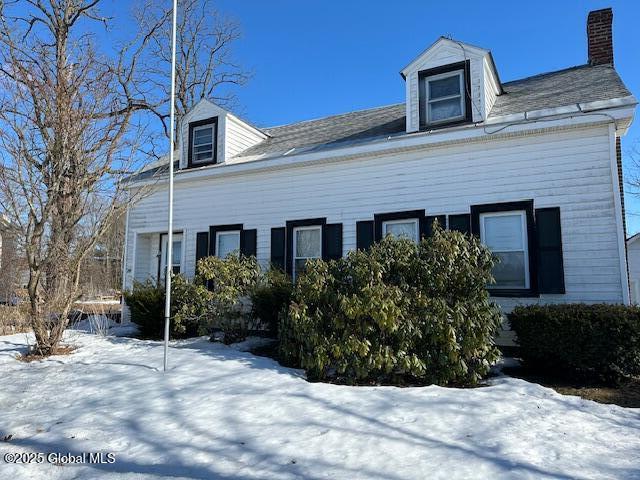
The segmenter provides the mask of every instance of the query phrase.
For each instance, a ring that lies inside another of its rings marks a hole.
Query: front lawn
[[[354,387],[307,382],[301,371],[284,368],[272,360],[201,339],[184,340],[171,344],[169,373],[162,374],[162,343],[69,332],[69,341],[78,347],[72,354],[29,363],[16,361],[16,355],[26,350],[27,335],[0,336],[0,477],[20,479],[123,478],[258,479],[329,478],[333,479],[490,478],[637,478],[640,474],[640,416],[637,410],[599,404],[573,396],[564,396],[539,385],[504,376],[490,379],[487,387],[464,389],[435,387]],[[9,464],[1,462],[5,452],[113,452],[116,463],[87,465]]]

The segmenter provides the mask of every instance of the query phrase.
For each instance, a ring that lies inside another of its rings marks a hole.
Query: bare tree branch
[[[108,21],[97,10],[100,0],[23,0],[14,4],[0,1],[0,206],[14,226],[29,269],[28,289],[31,321],[39,354],[53,354],[61,340],[71,306],[78,296],[82,270],[86,259],[126,207],[122,178],[134,169],[153,138],[141,117],[151,116],[162,100],[141,94],[151,88],[144,85],[147,75],[140,59],[144,56],[154,34],[154,28],[141,33],[114,54],[97,52],[90,24]]]
[[[232,47],[241,37],[241,30],[237,23],[221,15],[215,8],[212,0],[182,0],[179,5],[176,36],[178,45],[176,67],[176,98],[175,102],[177,125],[184,114],[202,98],[215,98],[221,106],[232,107],[236,101],[233,87],[240,86],[246,83],[251,75],[234,62],[232,56]],[[149,0],[137,14],[138,21],[150,32],[152,26],[161,26],[153,30],[147,62],[150,83],[154,83],[161,92],[163,101],[155,110],[158,118],[165,124],[165,132],[168,132],[169,90],[168,82],[171,60],[171,11],[157,2]]]

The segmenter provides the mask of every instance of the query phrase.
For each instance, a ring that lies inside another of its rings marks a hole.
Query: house
[[[256,256],[263,265],[273,262],[295,277],[308,258],[336,258],[355,248],[364,248],[388,234],[418,238],[429,233],[434,218],[447,228],[475,234],[501,259],[490,292],[506,311],[516,304],[539,302],[596,302],[629,303],[620,138],[628,131],[637,102],[614,70],[611,8],[590,12],[587,19],[588,59],[586,64],[503,83],[491,51],[442,36],[401,70],[406,92],[405,102],[271,128],[258,128],[209,101],[201,100],[182,120],[175,182],[173,271],[193,276],[197,259],[207,255],[223,256],[235,250]],[[130,289],[135,281],[161,280],[166,260],[167,182],[166,161],[140,173],[128,182],[132,193],[144,187],[154,190],[129,208],[127,222],[124,286]]]
[[[11,229],[11,224],[8,218],[0,213],[0,305],[14,302],[15,292],[18,281],[16,262],[15,238]]]
[[[640,233],[636,233],[636,234],[628,238],[626,242],[628,257],[628,267],[630,291],[630,301],[634,304],[640,304],[640,242],[637,241],[640,239]]]

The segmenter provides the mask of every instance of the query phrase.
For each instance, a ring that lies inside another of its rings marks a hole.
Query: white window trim
[[[382,230],[383,238],[387,236],[387,227],[388,225],[408,223],[412,223],[415,225],[415,229],[416,235],[413,239],[416,243],[419,242],[420,232],[419,223],[419,219],[415,218],[409,218],[405,219],[382,221]]]
[[[216,256],[220,258],[223,258],[219,256],[220,247],[219,240],[221,236],[228,235],[237,235],[238,237],[238,248],[237,255],[241,254],[240,253],[240,248],[241,236],[240,238],[241,233],[240,230],[230,230],[226,231],[220,231],[216,232]]]
[[[502,290],[508,290],[521,289],[526,290],[530,288],[529,254],[528,246],[527,213],[523,210],[512,210],[514,211],[492,212],[481,213],[479,217],[481,241],[484,242],[485,234],[485,224],[484,220],[491,217],[512,216],[516,214],[520,215],[521,220],[521,224],[523,244],[523,249],[499,250],[498,253],[519,252],[524,251],[524,260],[525,282],[524,287],[519,287],[499,286],[494,284],[489,286],[491,289]]]
[[[297,275],[296,266],[296,260],[322,259],[322,225],[314,225],[312,226],[306,226],[294,227],[292,232],[293,236],[292,253],[292,276],[294,283]],[[300,257],[296,255],[297,249],[297,231],[305,231],[307,230],[318,230],[320,233],[320,249],[319,256],[309,257]]]
[[[464,70],[462,69],[425,77],[422,79],[425,83],[424,90],[425,98],[424,107],[425,111],[424,113],[427,125],[435,125],[463,119],[466,118],[465,85],[465,79]],[[456,95],[452,95],[435,99],[431,99],[429,93],[429,82],[455,76],[458,75],[460,84],[460,94]],[[430,111],[429,107],[431,103],[446,100],[453,99],[459,97],[461,109],[461,115],[444,119],[433,121],[430,118]]]
[[[203,125],[200,125],[192,128],[191,160],[191,164],[196,165],[204,164],[213,162],[214,158],[214,150],[216,147],[216,140],[215,135],[216,131],[214,122]],[[210,156],[205,159],[196,159],[195,142],[196,136],[196,132],[205,129],[211,129],[211,145]]]

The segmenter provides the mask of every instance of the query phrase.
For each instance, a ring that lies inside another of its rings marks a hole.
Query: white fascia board
[[[236,175],[263,170],[279,169],[312,163],[328,163],[350,158],[382,155],[420,149],[425,147],[479,141],[489,141],[518,134],[523,135],[542,130],[554,130],[609,123],[619,120],[628,120],[633,116],[634,106],[612,109],[596,112],[576,112],[559,116],[555,118],[526,119],[524,114],[517,116],[520,120],[514,121],[512,115],[507,116],[510,120],[497,123],[468,125],[438,130],[419,132],[381,139],[358,145],[282,156],[257,158],[249,161],[230,164],[220,164],[178,171],[175,176],[176,182],[204,179],[217,176]],[[163,176],[140,182],[132,182],[128,188],[164,182]]]
[[[609,100],[598,101],[583,103],[579,104],[580,109],[585,112],[590,111],[627,106],[636,106],[638,103],[637,99],[632,95],[628,96]]]
[[[415,64],[420,61],[432,51],[442,44],[446,44],[454,46],[459,49],[461,45],[464,47],[464,51],[475,56],[481,57],[486,55],[490,52],[485,49],[463,42],[441,36],[434,42],[417,56],[407,65],[401,69],[400,73],[403,78],[414,69]]]

